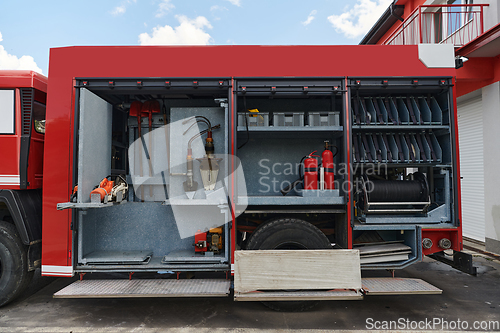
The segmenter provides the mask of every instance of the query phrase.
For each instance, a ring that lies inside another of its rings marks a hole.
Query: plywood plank
[[[311,290],[352,289],[357,290],[361,288],[360,259],[358,250],[247,250],[235,252],[235,277],[234,284],[235,292],[242,293],[259,290],[290,290],[294,289]]]
[[[237,301],[305,301],[328,300],[362,300],[363,298],[361,291],[351,290],[336,290],[332,291],[277,291],[279,292],[269,291],[246,293],[235,293],[234,298]]]

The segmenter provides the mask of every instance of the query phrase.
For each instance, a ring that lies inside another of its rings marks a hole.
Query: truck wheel
[[[0,220],[0,306],[3,306],[17,297],[27,288],[33,276],[34,271],[28,272],[27,248],[21,241],[14,225]]]
[[[253,250],[286,249],[331,249],[331,243],[321,230],[309,223],[300,219],[290,218],[280,218],[263,224],[258,227],[252,234],[246,249]],[[267,301],[262,303],[273,310],[282,311],[296,312],[308,310],[318,304],[318,301]]]

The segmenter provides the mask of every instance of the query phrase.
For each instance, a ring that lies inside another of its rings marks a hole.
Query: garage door
[[[483,135],[482,101],[481,96],[464,101],[458,104],[458,120],[460,157],[461,187],[462,217],[463,235],[470,238],[484,242],[485,238],[484,185],[484,176]]]

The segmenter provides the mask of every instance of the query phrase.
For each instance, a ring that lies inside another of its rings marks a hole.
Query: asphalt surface
[[[38,272],[26,293],[19,299],[0,309],[0,332],[156,332],[167,331],[192,332],[275,331],[287,332],[294,330],[304,332],[334,330],[365,330],[374,328],[383,329],[386,322],[393,321],[409,326],[396,328],[426,331],[430,329],[458,330],[452,326],[443,326],[445,320],[450,325],[460,320],[458,328],[464,328],[464,321],[468,323],[467,329],[472,331],[474,322],[500,321],[500,261],[478,254],[473,260],[478,269],[478,276],[470,276],[455,270],[446,265],[427,258],[422,262],[395,273],[397,277],[421,278],[443,290],[443,295],[366,296],[363,301],[326,301],[309,311],[301,313],[284,313],[272,311],[259,303],[247,302],[235,302],[230,298],[200,298],[180,299],[158,298],[124,299],[54,299],[51,295],[76,279],[40,277]],[[427,320],[427,324],[436,320],[436,326],[410,326]],[[484,330],[479,327],[474,331],[492,331],[495,327]],[[388,276],[388,272],[377,272],[378,276],[383,275]]]

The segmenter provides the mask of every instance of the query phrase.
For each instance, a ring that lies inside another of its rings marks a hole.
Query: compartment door
[[[90,193],[95,186],[105,177],[111,173],[111,154],[112,122],[112,105],[85,88],[80,90],[79,112],[78,165],[78,195],[77,199],[78,203],[83,203],[90,202]]]

